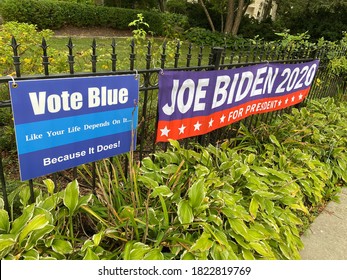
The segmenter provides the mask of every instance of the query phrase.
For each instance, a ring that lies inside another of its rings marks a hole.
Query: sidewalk
[[[300,253],[303,260],[347,260],[347,188],[343,188],[340,194],[340,203],[330,202],[320,215],[315,220],[309,229],[304,234],[301,239],[303,242],[305,247]]]

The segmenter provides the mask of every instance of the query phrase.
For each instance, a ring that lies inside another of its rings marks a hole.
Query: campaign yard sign
[[[245,118],[251,115],[279,110],[302,102],[308,94],[319,64],[318,59],[310,62],[294,64],[267,63],[245,67],[226,70],[202,71],[164,71],[159,78],[159,115],[156,142],[166,142],[170,139],[181,139],[194,136],[202,135]]]
[[[19,81],[10,81],[9,85],[13,110],[21,179],[26,180],[94,161],[124,153],[135,147],[135,139],[134,134],[138,121],[138,107],[137,107],[139,87],[138,81],[135,75],[126,75],[122,76],[110,76],[75,78]]]

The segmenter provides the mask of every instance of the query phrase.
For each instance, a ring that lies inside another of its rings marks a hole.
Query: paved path
[[[321,214],[315,219],[313,223],[307,231],[301,238],[305,247],[300,253],[303,260],[347,260],[347,188],[343,188],[340,194],[340,203],[330,202]]]

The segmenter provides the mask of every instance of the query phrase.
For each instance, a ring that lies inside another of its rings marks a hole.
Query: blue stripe
[[[96,113],[88,115],[82,115],[74,117],[70,117],[50,120],[17,125],[16,130],[17,145],[19,154],[24,154],[37,151],[69,144],[91,139],[115,134],[130,131],[137,128],[137,108],[132,116],[134,108],[125,109]],[[80,131],[73,132],[74,127],[79,127]],[[133,125],[131,119],[135,120]]]
[[[131,143],[133,140],[133,148],[136,149],[136,136],[133,138],[131,133],[127,132],[117,134],[83,141],[78,143],[74,143],[40,151],[19,155],[21,179],[23,181],[38,177],[55,172],[90,162],[99,160],[128,152],[131,148]]]

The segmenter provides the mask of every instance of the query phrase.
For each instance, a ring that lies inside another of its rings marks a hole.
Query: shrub
[[[153,11],[143,11],[128,9],[108,7],[90,5],[61,1],[63,2],[40,0],[4,0],[0,6],[0,11],[2,16],[5,21],[15,21],[28,23],[36,25],[40,29],[58,29],[66,25],[71,25],[81,27],[99,26],[106,27],[110,27],[120,29],[128,29],[128,23],[136,19],[138,13],[142,13],[149,24],[153,33],[159,35],[163,35],[163,17],[161,13]]]

